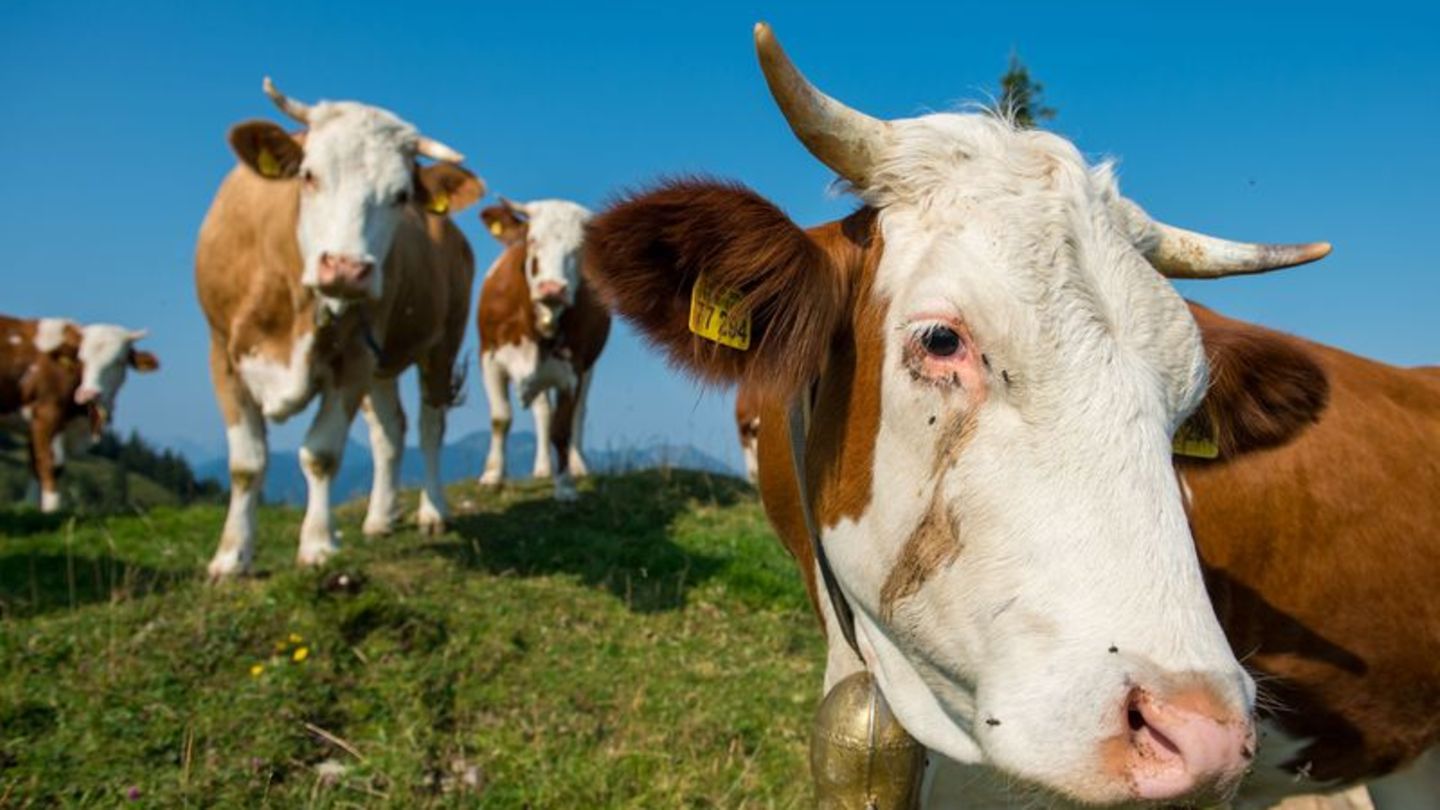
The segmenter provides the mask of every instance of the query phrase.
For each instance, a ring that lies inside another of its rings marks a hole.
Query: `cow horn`
[[[1150,263],[1163,275],[1170,278],[1200,279],[1259,273],[1304,264],[1324,258],[1332,249],[1328,242],[1296,244],[1271,244],[1232,242],[1154,221],[1160,239],[1145,254]]]
[[[438,141],[422,135],[417,137],[415,146],[417,154],[439,161],[454,164],[464,163],[464,156],[450,147]]]
[[[819,91],[794,66],[775,37],[769,25],[761,22],[754,27],[754,40],[761,68],[773,96],[795,134],[815,157],[857,187],[864,188],[871,177],[875,164],[891,139],[889,124],[850,108]]]
[[[265,93],[282,112],[298,122],[304,124],[309,125],[310,105],[292,99],[280,92],[274,85],[270,77],[266,76],[263,80],[262,87]]]

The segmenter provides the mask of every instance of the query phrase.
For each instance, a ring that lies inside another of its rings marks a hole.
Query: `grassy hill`
[[[185,460],[168,451],[158,450],[134,433],[126,440],[108,432],[97,445],[68,459],[58,483],[67,510],[87,514],[142,511],[160,506],[177,506],[199,500],[217,501],[223,493],[217,481],[197,481]],[[20,506],[30,502],[33,479],[30,469],[26,434],[11,422],[0,422],[0,508]]]
[[[585,481],[581,502],[565,507],[548,500],[549,486],[525,484],[488,494],[462,484],[451,491],[459,516],[449,534],[434,539],[407,532],[372,542],[359,535],[360,509],[352,504],[341,513],[346,551],[322,571],[293,568],[299,512],[285,507],[262,511],[257,578],[211,588],[202,576],[224,516],[220,507],[159,508],[144,515],[59,519],[28,512],[0,512],[0,806],[111,806],[129,803],[159,807],[799,807],[810,801],[804,748],[821,678],[822,646],[793,563],[773,539],[750,488],[730,478],[656,471]]]

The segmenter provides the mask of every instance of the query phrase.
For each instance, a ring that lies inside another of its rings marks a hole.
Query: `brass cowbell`
[[[926,751],[901,725],[893,714],[870,673],[861,670],[849,676],[834,686],[822,701],[816,715],[810,744],[810,761],[819,810],[914,810],[919,807],[920,789],[926,762]]]

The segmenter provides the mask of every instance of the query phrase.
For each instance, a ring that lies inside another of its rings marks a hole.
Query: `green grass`
[[[449,534],[433,539],[407,531],[376,541],[360,537],[358,507],[342,509],[345,552],[317,572],[293,568],[299,513],[288,508],[262,511],[257,577],[215,588],[204,584],[203,571],[224,518],[219,507],[159,508],[142,516],[53,519],[28,512],[0,512],[0,807],[58,806],[247,807],[797,807],[809,804],[805,741],[821,678],[822,644],[792,561],[775,541],[749,488],[732,480],[696,474],[654,472],[585,482],[579,504],[557,505],[545,487],[524,485],[489,494],[462,485],[450,493],[459,516]]]

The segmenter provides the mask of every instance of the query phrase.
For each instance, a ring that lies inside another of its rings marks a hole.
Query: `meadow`
[[[674,470],[587,479],[578,504],[556,505],[544,485],[525,483],[487,492],[465,483],[449,491],[457,516],[447,534],[431,538],[406,529],[386,538],[363,538],[360,504],[339,510],[345,551],[322,570],[297,570],[293,564],[300,513],[288,507],[262,510],[256,577],[212,587],[203,574],[225,514],[219,506],[163,507],[127,516],[51,517],[27,511],[0,511],[0,807],[774,807],[803,807],[811,800],[805,746],[821,680],[823,645],[792,561],[770,533],[752,488],[736,479]]]

